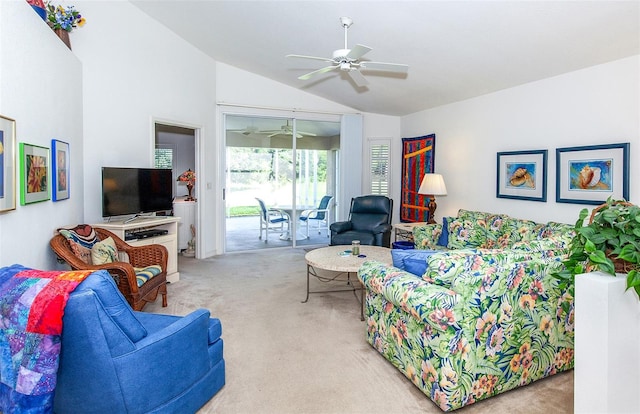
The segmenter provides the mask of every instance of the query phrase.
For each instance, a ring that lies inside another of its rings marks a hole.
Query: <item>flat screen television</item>
[[[102,217],[134,215],[172,210],[173,193],[172,169],[138,168],[108,167],[102,167]]]

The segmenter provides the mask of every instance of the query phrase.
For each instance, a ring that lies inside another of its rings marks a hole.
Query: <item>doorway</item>
[[[196,138],[197,130],[192,128],[155,122],[155,143],[154,164],[155,168],[172,168],[173,196],[174,194],[173,215],[182,218],[178,224],[178,252],[184,253],[188,251],[195,256],[193,249],[188,250],[190,245],[196,248],[195,237],[199,232],[197,217],[197,194],[195,189],[192,190],[193,201],[188,199],[188,193],[187,182],[177,180],[183,173],[189,170],[196,172]]]
[[[340,122],[283,117],[224,114],[226,143],[225,196],[225,253],[277,247],[293,247],[313,245],[328,245],[328,225],[335,220],[335,203],[338,181],[338,159],[340,144]],[[299,220],[310,210],[317,208],[325,195],[333,196],[328,213],[322,220]],[[261,208],[260,200],[265,207],[266,212]],[[310,225],[307,237],[307,221]]]

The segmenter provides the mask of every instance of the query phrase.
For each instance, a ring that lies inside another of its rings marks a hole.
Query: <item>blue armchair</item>
[[[330,245],[346,245],[351,244],[353,240],[359,240],[362,245],[372,245],[377,246],[390,247],[391,225],[393,206],[393,200],[385,196],[379,195],[367,195],[353,198],[352,199],[348,221],[336,222],[330,225],[331,237]]]
[[[105,271],[97,271],[84,280],[70,296],[64,313],[60,360],[54,402],[54,411],[58,413],[178,413],[195,412],[225,385],[225,367],[220,320],[210,317],[209,311],[201,308],[184,317],[145,313],[133,311],[118,290],[111,276]]]

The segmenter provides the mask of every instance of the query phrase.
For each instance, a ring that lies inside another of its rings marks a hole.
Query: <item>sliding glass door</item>
[[[226,114],[225,119],[226,159],[225,210],[225,251],[229,252],[278,247],[293,247],[304,245],[328,244],[327,227],[335,213],[312,215],[312,219],[307,221],[305,211],[318,208],[324,195],[336,195],[337,172],[336,163],[340,138],[340,122],[331,122],[290,118],[266,117]],[[307,237],[307,223],[311,226]]]

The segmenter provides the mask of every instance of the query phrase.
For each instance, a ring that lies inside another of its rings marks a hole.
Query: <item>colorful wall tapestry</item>
[[[435,134],[431,134],[426,136],[402,139],[402,172],[401,195],[400,220],[403,222],[426,222],[428,219],[428,207],[429,197],[418,193],[419,188],[423,177],[425,173],[434,173]]]

